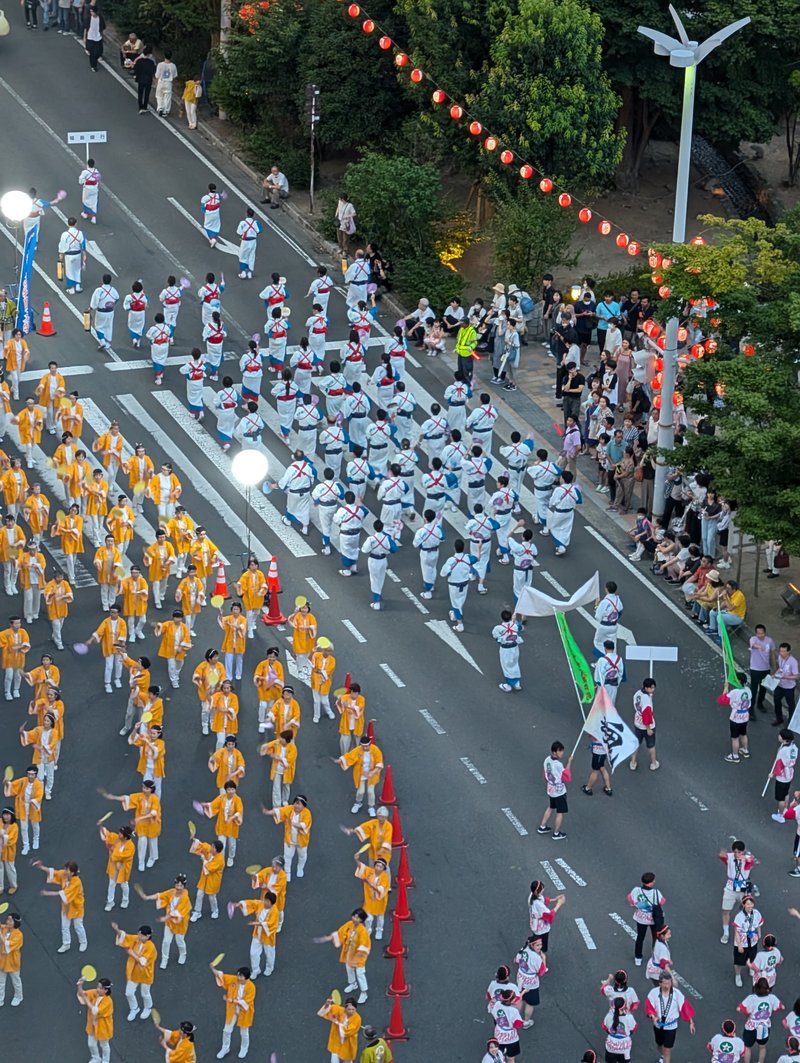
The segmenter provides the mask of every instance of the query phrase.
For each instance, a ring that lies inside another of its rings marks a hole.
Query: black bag
[[[656,900],[652,904],[653,927],[657,931],[665,925],[665,918],[662,904]],[[659,895],[658,891],[654,891],[656,899]]]

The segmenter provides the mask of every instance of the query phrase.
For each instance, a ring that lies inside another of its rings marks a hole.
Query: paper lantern
[[[592,216],[592,211],[588,208],[585,207],[580,210],[578,215],[579,219],[582,223],[587,223],[591,220]]]
[[[488,151],[493,151],[497,149],[498,143],[497,139],[493,136],[490,135],[485,138],[484,143],[484,148]]]
[[[457,104],[453,104],[450,109],[450,115],[452,119],[456,121],[460,119],[463,115],[463,108]]]
[[[403,67],[407,65],[409,61],[408,55],[400,51],[395,57],[395,64],[400,67]]]
[[[653,408],[657,411],[661,409],[662,402],[660,395],[656,395],[653,400]]]
[[[512,151],[506,149],[501,153],[500,158],[501,162],[505,165],[509,165],[513,160],[514,156]]]
[[[663,381],[663,374],[660,372],[654,375],[651,386],[654,391],[660,391],[662,387]]]
[[[717,317],[709,318],[709,322],[712,328],[718,328],[721,323],[721,319]]]
[[[646,319],[643,324],[642,328],[646,335],[651,336],[653,333],[656,323],[651,319]]]
[[[374,21],[370,19],[366,19],[362,24],[362,31],[368,34],[372,33],[375,29],[375,25]]]
[[[707,243],[702,235],[697,235],[690,241],[691,245],[696,246],[703,246]]]
[[[756,352],[754,345],[749,343],[744,343],[741,348],[742,353],[747,357],[753,357]]]
[[[422,70],[418,68],[414,68],[410,74],[410,78],[412,82],[416,83],[420,83],[422,80],[424,75]]]
[[[436,89],[432,94],[432,100],[434,104],[439,105],[445,101],[446,97],[446,93],[440,89]]]
[[[539,184],[539,188],[541,192],[547,194],[551,192],[553,188],[553,182],[549,178],[545,177],[540,180]]]
[[[391,48],[393,43],[390,37],[386,36],[381,36],[378,41],[380,49],[387,50]]]
[[[662,265],[662,256],[660,252],[650,249],[648,253],[648,265],[654,269]]]
[[[669,297],[671,293],[671,289],[666,285],[661,285],[658,290],[658,294],[661,298],[665,299]]]
[[[705,349],[701,343],[695,343],[691,348],[691,354],[695,359],[699,359],[703,357],[705,353]]]
[[[558,201],[559,205],[563,208],[568,208],[571,204],[572,201],[569,193],[563,192],[558,197]]]
[[[660,335],[662,331],[661,325],[657,322],[651,319],[650,321],[651,327],[649,335],[654,338]]]
[[[659,373],[663,372],[663,358],[659,357],[655,357],[653,364],[654,372]]]
[[[717,352],[718,346],[717,341],[713,339],[705,340],[704,347],[706,352],[712,354]]]
[[[651,282],[656,285],[660,285],[663,281],[664,277],[663,273],[657,271],[653,271],[650,276]]]
[[[349,5],[348,10],[349,17],[356,18],[360,15],[360,8],[358,4],[353,3]]]
[[[688,330],[682,326],[678,328],[677,337],[679,343],[685,343],[688,337]]]
[[[622,232],[617,235],[615,241],[616,245],[620,248],[625,248],[629,242],[629,238],[627,234]]]
[[[656,339],[656,344],[661,351],[665,350],[666,346],[666,335],[661,335]]]
[[[627,249],[627,253],[631,256],[635,256],[639,254],[641,249],[641,244],[637,241],[631,241],[628,245]]]
[[[476,121],[472,121],[469,126],[469,131],[471,135],[475,136],[479,136],[482,131],[482,126],[480,122]]]
[[[530,179],[533,175],[533,168],[528,164],[524,164],[520,169],[519,173],[522,178],[526,180]]]
[[[603,220],[598,223],[598,231],[602,236],[606,236],[610,234],[612,230],[612,225],[608,220]]]

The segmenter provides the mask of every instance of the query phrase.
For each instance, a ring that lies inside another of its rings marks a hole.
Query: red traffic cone
[[[281,589],[278,574],[277,560],[274,554],[271,558],[267,578],[267,584],[268,588],[271,593],[281,593]]]
[[[56,335],[56,331],[53,326],[49,302],[44,302],[41,322],[37,331],[39,336],[52,336]]]
[[[286,622],[286,618],[282,613],[279,605],[278,596],[281,592],[278,573],[276,556],[272,555],[267,577],[269,604],[267,613],[262,613],[261,620],[266,626],[276,626],[281,630]]]
[[[224,565],[221,561],[218,567],[216,579],[212,593],[212,597],[220,596],[227,600],[231,597],[227,586]]]
[[[389,1040],[407,1040],[409,1036],[409,1031],[404,1025],[401,1002],[401,996],[395,996],[389,1025],[385,1032],[385,1037]]]
[[[396,795],[394,790],[392,769],[391,765],[387,765],[384,778],[384,782],[380,797],[380,803],[384,805],[395,805],[397,802]]]
[[[407,853],[407,846],[401,846],[400,858],[395,877],[395,885],[399,887],[402,884],[409,887],[415,886],[415,881],[410,872]]]
[[[402,938],[401,921],[391,912],[392,922],[392,932],[388,946],[384,950],[384,954],[385,958],[394,958],[398,956],[407,956],[408,952],[407,948],[404,946]]]
[[[351,674],[348,670],[345,677],[344,686],[348,693],[351,691],[352,680],[351,678]]]
[[[393,834],[392,847],[399,847],[406,844],[402,831],[402,826],[397,805],[395,805],[392,811],[392,822]]]
[[[396,905],[392,914],[400,921],[408,921],[413,920],[413,913],[408,903],[407,886],[405,883],[398,883]]]
[[[374,742],[375,740],[375,727],[374,729],[375,719],[369,719],[367,726],[366,733],[370,740]]]
[[[396,957],[391,983],[387,988],[387,996],[406,997],[410,995],[410,985],[406,982],[404,968],[404,958],[402,954]]]

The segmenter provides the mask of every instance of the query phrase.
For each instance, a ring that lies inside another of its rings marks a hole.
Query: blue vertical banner
[[[26,335],[35,329],[34,315],[31,303],[31,283],[34,258],[38,237],[38,225],[32,225],[28,230],[25,237],[20,274],[16,327],[22,330],[23,335]]]

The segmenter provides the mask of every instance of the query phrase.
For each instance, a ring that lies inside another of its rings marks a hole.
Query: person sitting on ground
[[[443,319],[441,323],[445,333],[455,335],[465,320],[465,313],[460,298],[454,297],[444,312]]]
[[[423,341],[423,345],[429,357],[435,357],[444,352],[445,348],[445,333],[442,326],[442,322],[438,319],[434,319],[430,323],[426,331]]]
[[[423,349],[426,330],[428,323],[432,322],[436,316],[427,298],[421,298],[416,309],[406,317],[402,323],[405,336],[413,341],[417,349]]]
[[[270,172],[262,181],[262,188],[264,195],[260,202],[265,203],[269,202],[272,209],[277,209],[280,205],[280,200],[289,197],[289,185],[287,177],[282,173],[277,165],[272,165]]]
[[[122,68],[132,73],[134,61],[142,54],[144,43],[135,32],[131,32],[128,36],[122,43],[120,53],[120,57]]]

